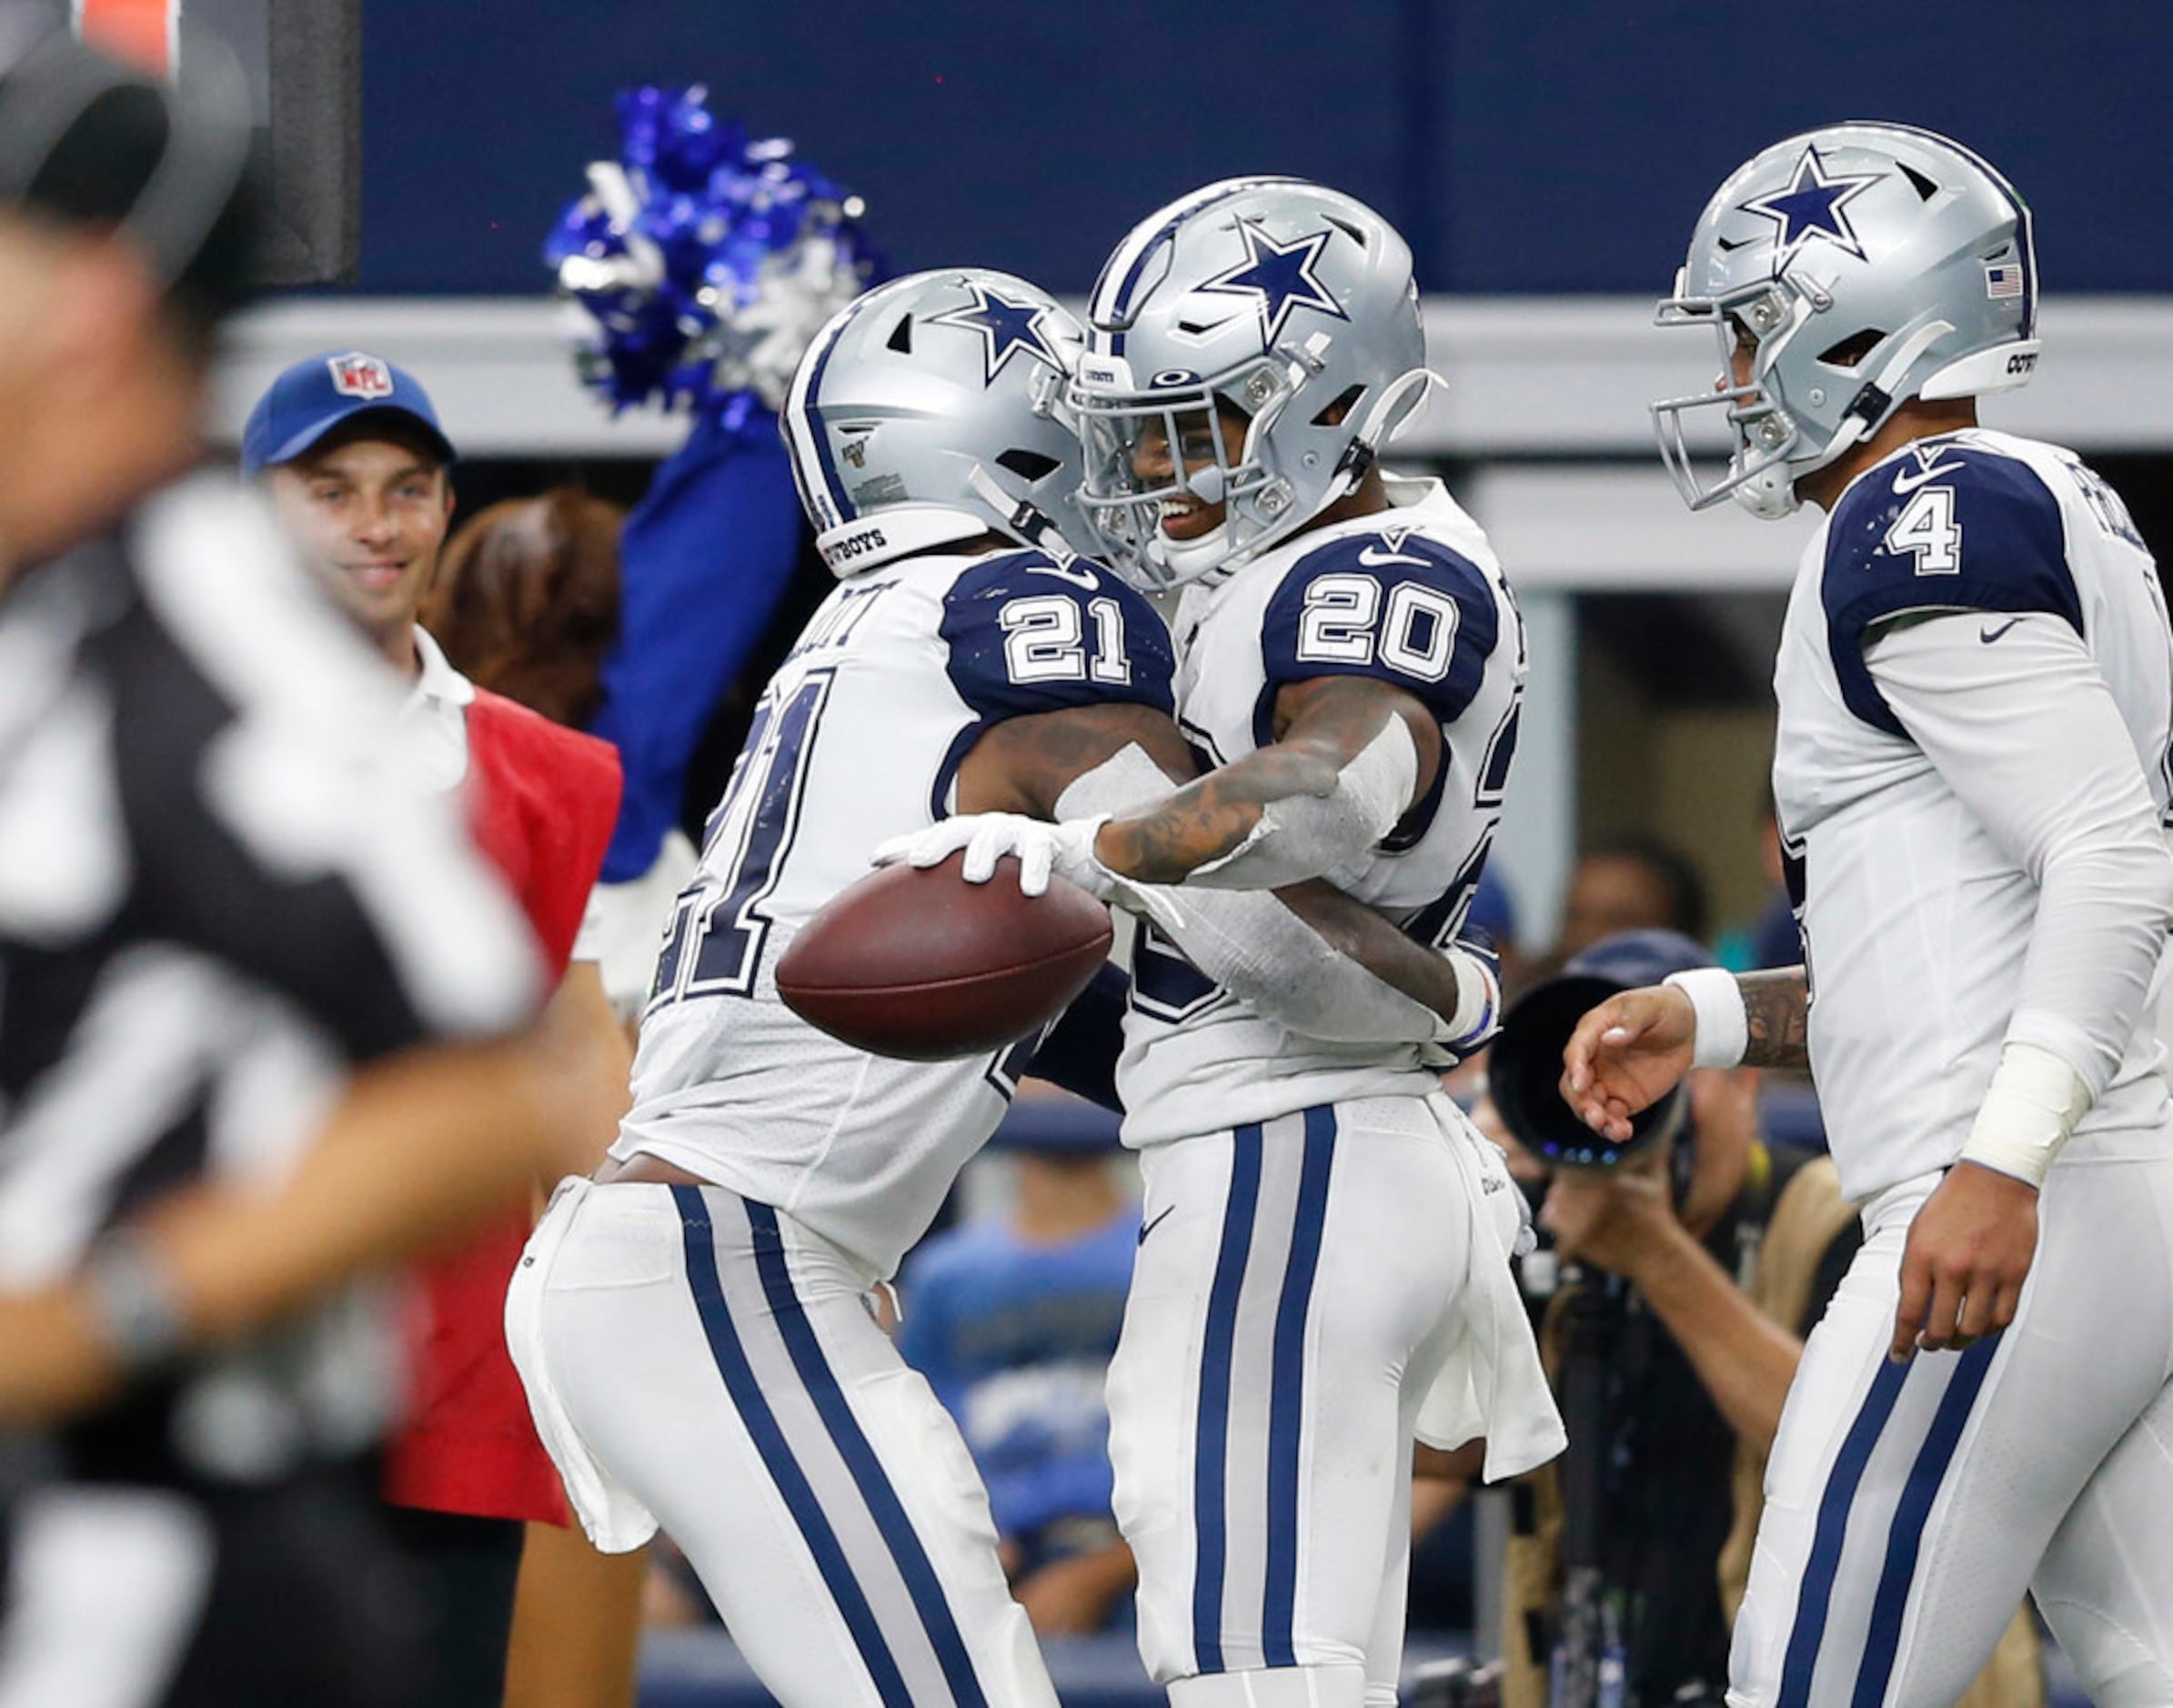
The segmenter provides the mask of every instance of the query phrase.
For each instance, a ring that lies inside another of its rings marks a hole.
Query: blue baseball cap
[[[364,414],[378,413],[407,417],[445,463],[457,458],[427,392],[409,373],[379,357],[358,350],[308,357],[287,368],[257,401],[244,427],[239,466],[245,478],[255,478],[264,467],[284,463],[307,451],[333,429]]]

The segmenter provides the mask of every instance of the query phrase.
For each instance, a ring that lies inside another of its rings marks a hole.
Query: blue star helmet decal
[[[1012,301],[994,289],[974,281],[966,281],[976,303],[929,317],[927,324],[951,326],[980,334],[984,342],[984,385],[991,384],[1016,351],[1022,349],[1063,374],[1065,364],[1045,337],[1041,327],[1049,309],[1031,301]]]
[[[1824,238],[1859,260],[1866,256],[1847,216],[1845,205],[1888,174],[1829,174],[1815,146],[1806,146],[1788,187],[1739,205],[1739,210],[1773,220],[1779,227],[1772,275],[1777,279],[1800,249],[1813,238]]]
[[[1342,320],[1349,317],[1312,269],[1331,238],[1326,229],[1298,237],[1285,246],[1257,226],[1241,219],[1238,225],[1247,248],[1247,260],[1198,286],[1201,291],[1252,296],[1256,300],[1262,321],[1263,347],[1272,347],[1281,335],[1293,308],[1311,307]]]

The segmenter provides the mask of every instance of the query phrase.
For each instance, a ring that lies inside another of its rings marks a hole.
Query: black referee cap
[[[0,40],[0,208],[15,206],[65,226],[107,228],[146,257],[185,319],[206,331],[246,296],[253,249],[257,202],[249,174],[250,130],[246,88],[237,65],[206,46],[192,54],[186,89],[179,89],[56,33],[12,56]]]

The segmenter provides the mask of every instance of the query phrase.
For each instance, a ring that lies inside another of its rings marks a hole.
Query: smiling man
[[[412,376],[375,356],[350,352],[306,359],[287,368],[257,402],[245,427],[240,462],[245,477],[260,479],[274,501],[282,527],[334,599],[403,675],[413,676],[425,668],[414,617],[447,534],[454,502],[448,467],[456,456],[427,393]]]

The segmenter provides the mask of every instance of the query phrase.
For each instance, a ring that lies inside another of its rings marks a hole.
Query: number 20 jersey
[[[2041,611],[2061,618],[2082,637],[2128,731],[2156,805],[2166,808],[2173,651],[2155,564],[2117,494],[2069,451],[1975,427],[1913,444],[1855,477],[1806,551],[1793,588],[1776,660],[1776,803],[1812,983],[1809,1048],[1826,1126],[1845,1191],[1854,1201],[1953,1162],[1967,1138],[2019,1000],[2037,908],[2037,883],[1981,828],[1885,702],[1864,660],[1866,635],[1883,620],[1913,611],[1984,612],[1979,639],[1996,646],[2007,619]],[[2108,1142],[2090,1136],[2150,1128],[2165,1109],[2158,1047],[2146,1015],[2104,1095],[2082,1120],[2072,1151],[2080,1155]],[[1997,745],[2028,738],[2018,719],[1984,730],[1988,763],[1998,763]]]
[[[834,589],[765,689],[730,782],[707,829],[699,872],[674,903],[633,1068],[633,1103],[611,1154],[651,1153],[793,1216],[886,1277],[934,1216],[958,1170],[998,1124],[1028,1049],[955,1061],[919,1064],[872,1056],[830,1038],[784,1007],[773,983],[776,959],[815,910],[868,872],[875,846],[949,816],[958,768],[983,730],[1008,718],[1117,700],[1171,709],[1172,662],[1166,628],[1144,598],[1100,568],[1015,549],[976,557],[921,554],[862,572]]]
[[[1378,678],[1416,697],[1440,720],[1443,761],[1432,787],[1388,839],[1325,878],[1429,944],[1445,941],[1459,929],[1491,846],[1514,754],[1526,661],[1523,623],[1484,535],[1437,482],[1388,479],[1393,509],[1312,531],[1263,554],[1219,583],[1187,588],[1177,613],[1179,724],[1208,764],[1230,763],[1273,741],[1276,695],[1285,685],[1336,675]],[[1377,1095],[1424,1096],[1438,1089],[1438,1074],[1422,1046],[1332,1043],[1294,1034],[1210,982],[1149,927],[1134,945],[1133,987],[1118,1084],[1126,1110],[1123,1140],[1136,1147],[1261,1121],[1338,1100]]]

